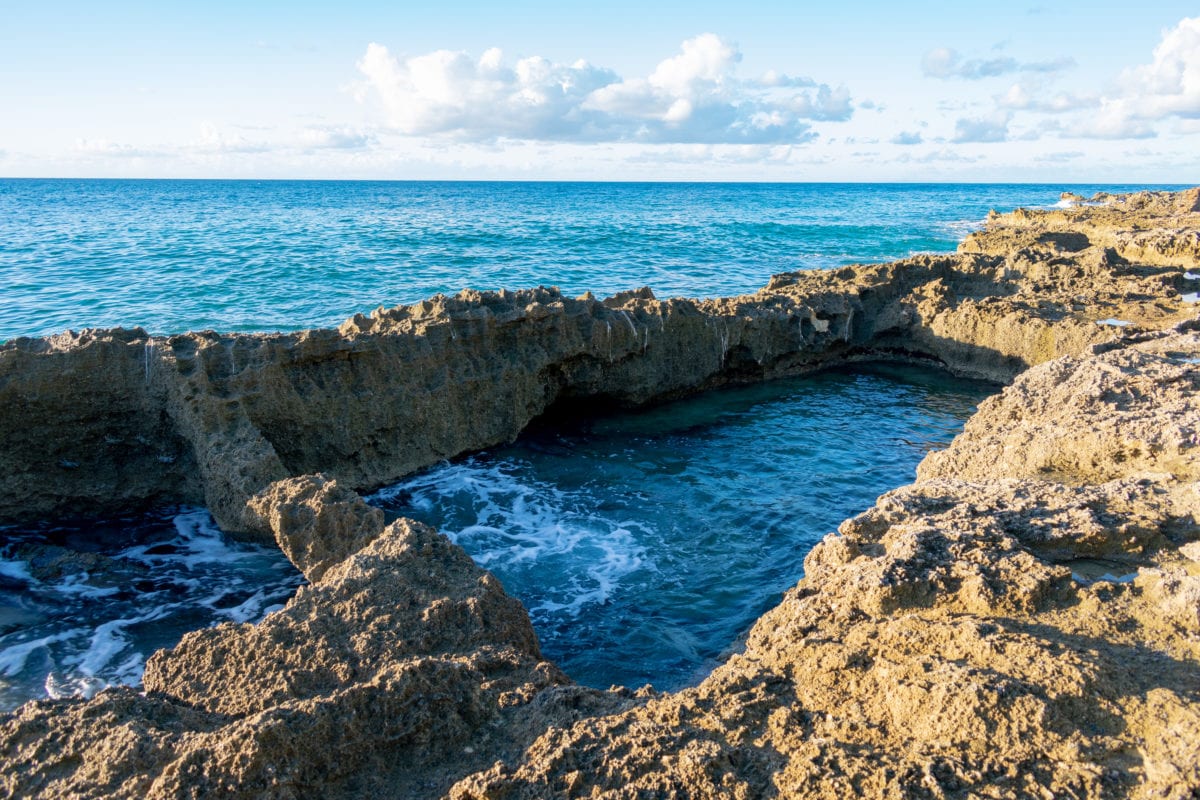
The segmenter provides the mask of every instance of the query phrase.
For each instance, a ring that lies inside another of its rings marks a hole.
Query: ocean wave
[[[224,621],[253,622],[282,606],[303,579],[277,549],[228,540],[204,509],[186,508],[133,520],[99,521],[78,525],[6,531],[7,540],[0,552],[0,570],[10,591],[0,591],[0,610],[8,609],[12,623],[0,628],[0,709],[6,710],[35,697],[90,696],[106,686],[140,684],[146,658],[156,649],[174,646],[185,632]],[[97,552],[90,527],[120,528],[127,545],[111,552]]]
[[[516,577],[527,590],[526,597],[531,616],[577,618],[588,606],[607,603],[627,577],[642,569],[653,569],[653,560],[634,534],[645,525],[604,515],[594,509],[594,497],[586,492],[572,492],[522,474],[524,465],[514,462],[485,463],[473,458],[463,462],[443,465],[374,494],[369,500],[392,510],[414,509],[438,521],[438,527],[447,537],[467,550],[482,567]]]

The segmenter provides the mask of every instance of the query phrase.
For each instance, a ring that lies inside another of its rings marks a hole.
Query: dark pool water
[[[868,509],[880,493],[912,481],[923,454],[947,444],[981,400],[997,388],[914,367],[872,365],[706,394],[641,412],[612,414],[530,430],[515,443],[430,469],[378,493],[370,500],[390,512],[412,517],[439,528],[497,576],[529,608],[545,653],[581,683],[602,687],[617,684],[674,689],[699,679],[803,573],[803,560],[814,544],[846,518]]]
[[[184,633],[222,622],[253,622],[287,601],[304,579],[278,549],[232,541],[217,528],[210,514],[202,508],[178,507],[117,518],[0,528],[0,711],[9,710],[30,699],[91,694],[107,685],[140,685],[146,658],[155,650],[176,645]]]

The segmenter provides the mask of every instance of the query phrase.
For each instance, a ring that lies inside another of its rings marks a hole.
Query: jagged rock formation
[[[517,765],[501,764],[462,781],[451,794],[456,798],[621,797],[644,796],[738,797],[959,796],[1192,797],[1200,781],[1200,544],[1200,443],[1193,438],[1161,462],[1109,461],[1100,484],[1091,465],[1070,457],[1080,449],[1079,436],[1108,418],[1091,395],[1092,387],[1113,381],[1114,353],[1083,359],[1065,358],[1026,373],[980,411],[948,451],[925,460],[918,483],[886,494],[871,511],[845,523],[807,556],[803,581],[754,625],[745,648],[699,685],[624,712],[546,732]],[[1136,346],[1123,382],[1133,388],[1152,375],[1170,416],[1193,431],[1200,420],[1200,337],[1194,331],[1154,340],[1155,356]],[[1042,427],[1039,452],[1060,454],[1054,482],[1030,479],[1031,467],[1020,446],[1008,452],[991,440],[1021,399],[1053,388],[1075,423]],[[1136,416],[1155,400],[1109,390],[1104,396],[1114,414]],[[1150,453],[1161,436],[1151,425],[1126,429],[1121,445]],[[960,474],[960,458],[977,467]]]
[[[225,526],[272,537],[313,583],[262,623],[200,630],[148,662],[144,695],[122,688],[85,700],[35,702],[0,720],[0,792],[16,796],[515,797],[1194,797],[1200,786],[1200,336],[1185,269],[1199,267],[1200,189],[1176,195],[1145,193],[1056,211],[996,216],[955,255],[776,277],[757,295],[713,301],[655,300],[646,290],[605,300],[567,299],[552,290],[455,296],[353,318],[337,330],[270,336],[191,334],[162,339],[124,330],[11,342],[0,350],[0,401],[9,406],[0,461],[0,515],[52,514],[68,502],[93,508],[204,495]],[[922,463],[917,484],[890,492],[810,553],[801,582],[751,630],[744,647],[698,686],[669,695],[581,689],[542,658],[526,614],[491,577],[436,532],[403,519],[388,525],[351,490],[375,485],[433,460],[508,438],[553,402],[592,397],[633,404],[727,382],[757,380],[865,356],[924,360],[1013,383],[983,405],[952,446]]]
[[[1007,382],[1027,367],[1141,330],[1155,330],[1189,315],[1182,269],[1129,262],[1111,246],[1118,223],[1158,237],[1191,258],[1200,212],[1177,213],[1191,200],[1154,197],[1109,208],[1087,207],[1033,216],[1021,211],[992,221],[986,233],[970,236],[959,255],[917,257],[894,263],[777,276],[758,294],[709,301],[657,300],[645,289],[606,299],[568,298],[552,289],[456,295],[354,317],[339,328],[282,335],[221,335],[210,332],[151,338],[142,330],[86,331],[42,339],[17,339],[0,347],[0,430],[0,522],[73,513],[98,513],[177,500],[208,505],[222,528],[270,540],[271,533],[245,503],[273,481],[320,471],[353,490],[373,489],[438,460],[508,440],[552,404],[585,397],[633,405],[727,383],[755,381],[803,372],[850,358],[897,357],[930,360],[962,374]],[[1125,328],[1098,326],[1095,321],[1112,317],[1133,323]]]
[[[629,693],[603,693],[574,686],[554,665],[541,659],[536,637],[523,607],[461,550],[432,529],[404,519],[384,527],[381,513],[320,476],[306,476],[277,483],[253,500],[255,509],[269,520],[282,547],[313,583],[301,589],[285,608],[256,625],[226,624],[188,634],[174,650],[157,652],[146,665],[145,696],[126,688],[108,690],[93,700],[29,703],[2,724],[0,760],[22,768],[0,773],[0,792],[7,796],[194,797],[430,796],[438,794],[465,771],[486,768],[496,757],[513,756],[546,727],[630,705]],[[331,555],[354,547],[354,552],[330,567]]]

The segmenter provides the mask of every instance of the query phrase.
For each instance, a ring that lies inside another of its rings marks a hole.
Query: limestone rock
[[[384,528],[383,512],[367,505],[359,495],[320,475],[308,475],[276,482],[250,500],[249,511],[258,516],[258,525],[272,531],[279,547],[310,582],[317,582],[328,569],[369,544]]]
[[[1100,482],[1146,472],[1167,472],[1186,480],[1200,479],[1200,461],[1195,457],[1200,446],[1200,411],[1194,399],[1200,390],[1200,334],[1189,331],[1110,351],[1088,358],[1062,358],[1028,370],[1000,394],[986,400],[947,450],[929,455],[918,469],[918,478],[953,477],[969,480],[1003,476],[1055,479],[1073,483]]]
[[[106,690],[92,700],[37,701],[0,720],[0,760],[16,767],[0,774],[0,793],[11,796],[290,798],[435,795],[469,772],[487,767],[496,757],[512,757],[546,727],[629,706],[631,697],[574,687],[555,666],[541,659],[535,635],[523,608],[459,548],[426,526],[401,519],[378,533],[368,544],[303,587],[286,607],[253,626],[228,624],[188,634],[174,650],[156,652],[147,665],[144,696],[124,688]],[[287,511],[301,508],[315,516],[300,526],[335,532],[348,519],[366,523],[358,531],[370,530],[373,515],[356,508],[334,484],[310,477],[275,486],[258,501],[288,528]],[[323,565],[324,549],[308,567]]]
[[[224,530],[270,542],[274,535],[246,504],[275,481],[320,472],[349,490],[370,490],[443,459],[509,440],[553,404],[586,400],[635,405],[719,386],[798,374],[854,358],[897,358],[939,364],[958,373],[1007,383],[1030,366],[1194,317],[1183,267],[1196,266],[1200,214],[1186,194],[1145,196],[1053,212],[998,214],[952,256],[917,256],[899,262],[779,275],[754,295],[708,300],[658,299],[646,288],[604,299],[564,297],[556,288],[492,292],[468,291],[353,317],[337,329],[255,335],[198,332],[160,338],[118,329],[13,341],[0,347],[0,427],[0,523],[67,513],[100,513],[171,501],[206,504]],[[1111,317],[1127,327],[1095,324]]]

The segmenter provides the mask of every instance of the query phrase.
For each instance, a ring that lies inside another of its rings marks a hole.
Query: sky
[[[581,7],[558,2],[237,2],[0,3],[0,177],[110,177],[597,180],[937,181],[1200,183],[1200,6],[1192,2],[1036,0],[982,4],[915,2],[610,1]]]

